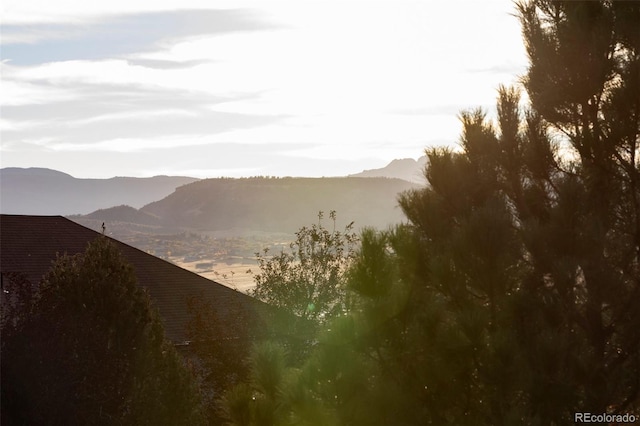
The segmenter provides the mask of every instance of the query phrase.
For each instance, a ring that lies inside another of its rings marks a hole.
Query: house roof
[[[152,302],[157,308],[164,323],[166,337],[175,343],[187,342],[186,326],[190,318],[186,300],[192,297],[202,297],[209,301],[220,317],[227,321],[237,321],[254,313],[263,303],[248,296],[116,240],[111,239],[118,247],[127,261],[133,265],[140,286],[147,288]],[[24,273],[31,283],[39,283],[58,255],[83,253],[90,242],[102,234],[60,216],[0,215],[0,273]]]

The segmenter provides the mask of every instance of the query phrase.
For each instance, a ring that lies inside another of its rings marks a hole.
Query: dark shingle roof
[[[250,297],[123,243],[112,239],[117,245],[128,262],[133,265],[140,285],[148,289],[152,302],[157,308],[163,320],[167,338],[176,343],[187,341],[186,328],[189,317],[186,301],[191,297],[203,297],[209,300],[219,315],[227,321],[234,321],[251,316],[263,304]],[[15,272],[24,274],[33,283],[39,283],[50,267],[57,254],[74,254],[84,252],[89,242],[98,237],[99,233],[60,216],[42,216],[0,215],[0,270],[3,274]]]

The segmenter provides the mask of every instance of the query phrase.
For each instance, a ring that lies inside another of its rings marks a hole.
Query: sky
[[[4,0],[1,7],[0,167],[46,167],[84,178],[127,176],[183,175],[196,177],[287,176],[339,176],[384,166],[394,159],[420,157],[429,146],[457,146],[461,127],[457,116],[461,110],[480,107],[493,114],[499,84],[514,85],[526,71],[527,60],[512,0],[321,0],[116,0],[102,1],[70,0]]]

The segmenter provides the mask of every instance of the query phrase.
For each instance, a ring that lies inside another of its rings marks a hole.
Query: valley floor
[[[169,260],[178,266],[196,273],[204,277],[244,293],[247,293],[255,287],[254,275],[258,272],[257,262],[244,258],[230,259],[225,262],[221,262],[217,260],[202,259],[197,261],[185,262],[183,258],[169,258]]]

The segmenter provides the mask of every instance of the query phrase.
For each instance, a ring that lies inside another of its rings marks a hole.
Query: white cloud
[[[130,153],[154,150],[160,150],[195,145],[201,145],[209,143],[211,141],[191,138],[190,139],[173,136],[171,137],[151,139],[127,138],[120,138],[105,140],[88,144],[59,142],[53,143],[49,143],[49,149],[56,151],[77,152],[91,152],[95,153],[104,152]]]
[[[225,9],[247,7],[255,4],[255,1],[233,0],[218,0],[214,3],[209,0],[181,0],[178,6],[175,0],[156,0],[152,1],[140,0],[120,0],[98,1],[74,0],[57,0],[53,2],[48,0],[4,0],[2,8],[3,24],[65,23],[86,23],[98,20],[105,16],[149,12],[171,11],[181,9]]]
[[[45,126],[48,124],[46,121],[26,120],[11,120],[4,118],[0,118],[0,132],[7,132],[12,131],[16,132],[34,128],[36,127]],[[3,141],[3,145],[7,144],[7,140]]]
[[[31,67],[25,67],[15,75],[21,79],[35,81],[45,81],[55,84],[83,83],[98,84],[145,84],[150,85],[155,84],[163,72],[131,64],[124,60],[104,60],[98,61],[78,60],[74,61],[53,62]]]
[[[134,119],[138,120],[151,121],[169,116],[173,117],[177,116],[192,117],[198,116],[196,112],[174,109],[160,109],[162,110],[142,111],[130,111],[93,116],[86,118],[70,122],[68,126],[86,126],[101,122],[116,122],[125,119],[129,120]]]
[[[68,100],[76,98],[76,95],[69,91],[49,85],[37,84],[21,77],[18,72],[8,65],[3,64],[1,69],[2,77],[0,87],[2,91],[2,96],[0,100],[0,104],[4,107],[9,106],[15,106],[35,104],[41,104],[51,102]]]
[[[369,158],[419,156],[426,145],[446,141],[455,145],[461,127],[455,115],[459,109],[494,105],[497,85],[514,83],[517,72],[524,72],[526,60],[516,19],[508,15],[514,8],[509,0],[476,2],[472,1],[430,2],[406,1],[225,1],[185,0],[176,5],[175,1],[114,0],[110,2],[7,0],[5,6],[6,22],[80,22],[87,26],[109,15],[190,8],[218,8],[249,7],[275,27],[257,32],[237,32],[181,38],[168,33],[161,44],[146,43],[143,50],[108,56],[98,60],[68,60],[21,67],[3,63],[2,106],[25,106],[70,101],[62,115],[53,110],[49,125],[58,143],[45,145],[60,152],[117,153],[148,152],[159,157],[169,148],[215,144],[300,144],[286,151],[291,156],[332,160],[340,157]],[[20,115],[8,117],[0,126],[18,140],[39,139],[46,130],[47,121],[39,121],[38,133],[26,134],[28,111],[21,110]],[[189,95],[180,106],[172,106],[170,97],[144,103],[137,100],[154,91]],[[197,116],[202,120],[237,120],[230,125],[214,127],[192,119]],[[41,35],[16,32],[11,35],[35,43]],[[122,134],[95,135],[107,126],[122,129]],[[146,126],[171,133],[159,135],[143,131]],[[153,61],[190,66],[153,66]],[[102,95],[110,93],[108,108],[104,106]],[[242,170],[240,155],[237,166],[229,165],[228,169]],[[190,134],[196,124],[201,135]],[[253,121],[241,121],[241,117],[252,117]],[[73,106],[78,114],[68,113]]]

